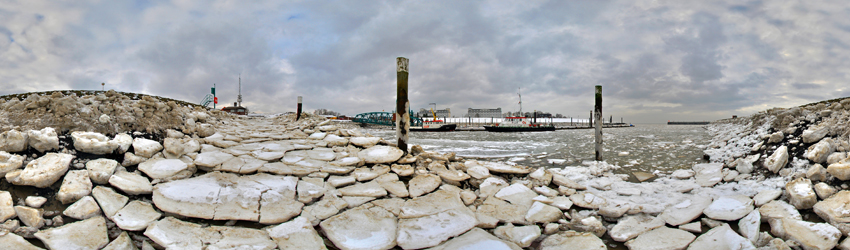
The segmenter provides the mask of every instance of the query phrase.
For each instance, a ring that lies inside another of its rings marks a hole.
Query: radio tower
[[[239,74],[239,90],[237,100],[238,106],[241,107],[242,98],[241,91],[241,74]]]

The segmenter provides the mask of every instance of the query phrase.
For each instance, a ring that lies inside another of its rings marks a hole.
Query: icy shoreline
[[[106,121],[93,126],[107,130],[71,132],[33,126],[0,133],[0,170],[5,182],[18,186],[31,186],[53,190],[47,197],[16,197],[6,190],[0,192],[0,245],[21,249],[38,249],[32,242],[51,248],[116,249],[219,249],[245,247],[256,249],[391,249],[456,249],[488,247],[495,249],[604,249],[614,243],[601,240],[604,235],[633,249],[752,249],[759,248],[848,249],[849,220],[844,218],[850,195],[843,180],[850,179],[850,166],[847,162],[849,103],[833,103],[786,109],[772,109],[752,116],[713,123],[708,128],[714,139],[705,151],[712,163],[695,164],[692,169],[660,174],[652,182],[628,183],[628,175],[613,173],[618,167],[601,161],[559,168],[534,168],[506,163],[463,159],[452,153],[427,152],[416,146],[408,156],[389,142],[363,133],[350,125],[307,115],[296,122],[293,116],[244,118],[213,112],[176,108],[167,117],[179,125],[151,128],[152,133],[133,133]],[[150,98],[141,106],[117,93],[105,93],[100,96],[70,97],[76,100],[120,100],[131,107],[170,107]],[[812,210],[827,223],[805,222],[800,214]],[[39,103],[42,97],[34,97],[13,105]],[[759,231],[762,222],[770,225],[770,232]],[[76,106],[103,105],[83,101]],[[62,211],[47,209],[61,203]]]

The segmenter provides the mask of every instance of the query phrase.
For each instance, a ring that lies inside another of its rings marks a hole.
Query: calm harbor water
[[[460,156],[471,158],[481,158],[500,161],[509,161],[528,166],[543,166],[554,167],[570,165],[577,165],[586,160],[594,160],[594,144],[593,129],[580,129],[578,130],[560,130],[548,132],[498,133],[482,131],[464,131],[440,133],[414,132],[410,134],[411,145],[421,145],[426,151],[447,152],[455,152]],[[619,172],[643,171],[650,172],[657,170],[666,171],[691,168],[693,164],[702,162],[703,151],[710,138],[704,126],[692,125],[636,124],[635,127],[603,129],[604,152],[603,157],[605,161],[624,167]],[[395,131],[387,129],[367,129],[364,131],[391,141],[396,141]]]

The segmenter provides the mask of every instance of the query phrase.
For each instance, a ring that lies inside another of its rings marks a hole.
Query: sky
[[[586,119],[593,108],[595,84],[603,87],[603,114],[635,123],[662,123],[666,121],[700,121],[747,115],[775,107],[789,107],[850,95],[850,6],[843,1],[751,1],[579,0],[455,1],[262,1],[202,0],[146,1],[84,1],[0,0],[0,95],[49,90],[99,90],[104,82],[106,89],[155,95],[199,103],[215,83],[220,107],[235,103],[241,74],[243,102],[252,112],[270,114],[295,110],[297,96],[303,96],[305,110],[326,109],[349,115],[394,109],[396,90],[396,57],[409,58],[409,97],[413,111],[435,102],[438,109],[450,108],[454,116],[464,116],[469,108],[501,108],[503,112],[519,110],[518,91],[522,94],[522,111],[536,110]]]

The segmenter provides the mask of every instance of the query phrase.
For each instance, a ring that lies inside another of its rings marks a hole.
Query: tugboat
[[[432,114],[434,119],[430,121],[423,121],[423,126],[419,127],[410,127],[410,131],[415,132],[446,132],[455,131],[457,124],[427,124],[430,123],[440,123],[444,120],[437,120],[436,115],[432,108]]]
[[[540,124],[532,122],[529,122],[527,117],[505,117],[505,120],[495,126],[484,126],[485,130],[491,132],[523,132],[546,131],[554,131],[555,129],[554,125],[550,124]]]

